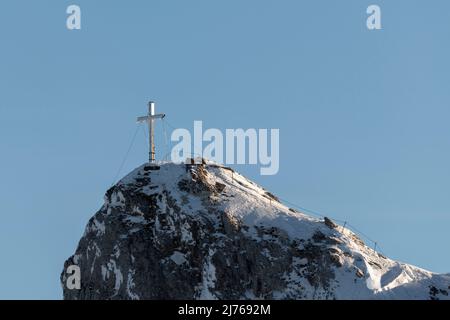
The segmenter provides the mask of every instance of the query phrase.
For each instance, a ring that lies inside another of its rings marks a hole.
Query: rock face
[[[64,299],[370,299],[448,299],[450,291],[450,275],[440,275],[388,259],[369,248],[353,233],[329,220],[318,220],[284,206],[270,193],[230,169],[209,163],[198,165],[165,164],[139,167],[106,192],[104,205],[90,220],[75,252],[65,263],[61,277]],[[67,268],[72,265],[79,266],[81,273],[81,289],[69,289],[66,285],[69,275]]]

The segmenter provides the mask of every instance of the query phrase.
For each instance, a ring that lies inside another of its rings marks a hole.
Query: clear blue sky
[[[449,236],[450,222],[450,79],[450,2],[421,0],[271,1],[258,0],[108,1],[104,0],[44,1],[3,0],[0,4],[0,136],[1,155],[0,214],[0,298],[29,298],[58,299],[62,297],[59,278],[65,259],[73,253],[89,219],[101,206],[104,193],[111,184],[135,130],[135,117],[145,113],[147,100],[156,99],[158,110],[168,113],[168,122],[177,127],[192,128],[193,120],[203,120],[206,127],[229,128],[281,128],[280,174],[270,177],[260,177],[258,168],[244,166],[237,169],[281,197],[352,223],[379,242],[384,252],[391,257],[438,272],[450,272]],[[121,175],[146,161],[147,153],[144,134],[140,132]],[[383,30],[374,32],[365,29],[366,9],[369,4],[381,5]],[[76,3],[82,8],[82,31],[66,30],[66,6]]]

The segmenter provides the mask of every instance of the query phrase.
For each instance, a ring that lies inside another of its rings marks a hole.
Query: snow
[[[274,227],[286,231],[288,235],[292,238],[304,239],[309,238],[315,233],[318,220],[301,213],[292,212],[285,206],[273,200],[271,201],[265,197],[266,191],[237,173],[233,173],[233,178],[227,170],[219,169],[212,169],[216,177],[216,181],[229,186],[225,192],[234,197],[234,201],[224,202],[224,209],[225,211],[235,216],[245,224],[252,227],[257,226]]]
[[[188,223],[186,221],[181,227],[181,241],[188,243],[192,242],[193,240],[192,234],[190,231],[190,227]]]
[[[214,265],[211,260],[211,257],[214,255],[215,251],[210,249],[208,258],[204,265],[202,273],[202,290],[199,299],[204,300],[217,300],[217,298],[210,290],[214,288],[215,287],[216,275],[216,270]]]
[[[379,271],[373,268],[368,264],[366,264],[367,275],[368,274],[369,275],[366,280],[367,287],[368,289],[376,291],[381,289],[381,275]]]
[[[141,231],[142,229],[138,227],[134,228],[133,228],[128,231],[128,234],[131,234]]]
[[[85,237],[87,233],[94,232],[98,235],[96,236],[101,236],[105,234],[106,228],[104,222],[100,222],[95,217],[91,223],[87,225],[84,235]]]
[[[245,298],[251,300],[255,300],[256,298],[253,291],[249,290],[247,290],[244,295],[245,295]]]
[[[108,277],[109,279],[109,272],[107,268],[103,265],[101,267],[102,280],[105,281]]]
[[[302,265],[306,265],[308,263],[308,259],[306,258],[302,258],[302,259],[295,257],[294,256],[293,263],[295,264]]]
[[[161,226],[160,223],[159,218],[157,215],[155,218],[155,228],[158,232],[159,231]]]
[[[187,261],[184,254],[178,251],[175,251],[170,257],[171,260],[178,265],[180,265],[186,262]]]
[[[73,258],[74,263],[77,264],[78,264],[79,260],[80,260],[81,256],[80,254],[75,254]]]
[[[129,270],[127,278],[127,288],[126,288],[128,296],[133,300],[140,300],[139,295],[136,294],[132,292],[132,291],[135,286],[133,278],[135,271],[133,270]]]
[[[96,219],[93,220],[96,230],[100,231],[99,232],[99,235],[103,235],[105,232],[105,228],[106,230],[104,222],[100,222]]]
[[[110,199],[109,205],[112,207],[118,207],[122,208],[125,201],[125,197],[123,195],[121,191],[114,191],[111,196],[111,201]]]
[[[96,260],[98,258],[101,256],[101,251],[97,243],[94,242],[94,243],[89,246],[88,247],[86,253],[86,258],[89,259],[90,251],[94,251],[95,254],[93,260],[91,267],[91,271],[90,269],[91,274],[93,273]]]
[[[147,223],[147,220],[142,216],[128,216],[124,219],[127,223],[128,222],[136,224],[143,224]]]

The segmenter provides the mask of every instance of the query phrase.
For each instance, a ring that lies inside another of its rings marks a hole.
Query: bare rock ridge
[[[331,219],[319,220],[284,206],[272,194],[230,169],[211,163],[192,165],[163,163],[156,165],[144,165],[136,169],[106,192],[104,205],[89,221],[75,253],[65,262],[61,277],[64,299],[340,299],[450,299],[450,275],[440,275],[406,264],[391,260],[369,248],[351,231],[335,224]],[[68,289],[66,285],[68,277],[67,268],[76,264],[81,270],[81,289]]]

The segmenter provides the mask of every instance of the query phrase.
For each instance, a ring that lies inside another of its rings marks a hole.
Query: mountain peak
[[[106,192],[104,205],[90,220],[75,252],[65,263],[61,278],[65,299],[329,299],[434,299],[449,298],[450,276],[437,274],[389,259],[371,249],[351,231],[336,224],[330,219],[317,219],[285,206],[273,194],[231,169],[212,162],[202,161],[198,164],[155,163],[142,165],[134,170]],[[65,285],[68,277],[67,268],[76,264],[81,270],[81,290],[71,290]]]

